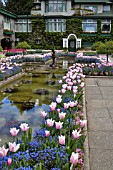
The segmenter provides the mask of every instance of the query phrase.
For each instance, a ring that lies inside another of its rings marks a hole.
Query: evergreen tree
[[[24,0],[17,0],[19,1],[15,0],[7,0],[7,2],[5,8],[7,10],[11,12],[19,15],[30,14],[31,9],[33,6],[33,4],[34,0],[26,0],[28,1]]]
[[[3,2],[4,1],[0,0],[0,8],[3,8],[4,7]]]

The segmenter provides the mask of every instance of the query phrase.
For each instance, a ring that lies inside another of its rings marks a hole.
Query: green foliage
[[[97,33],[100,34],[101,34],[101,20],[99,18],[97,21]]]
[[[5,8],[7,10],[14,13],[14,14],[21,15],[30,14],[31,9],[33,6],[33,4],[34,0],[26,0],[28,1],[24,0],[17,0],[19,1],[13,0],[7,0]]]
[[[29,49],[32,47],[25,41],[23,42],[19,42],[16,47],[16,48]]]
[[[97,42],[95,42],[91,48],[92,50],[96,50],[100,45],[103,45],[103,43],[99,41]]]
[[[0,54],[0,58],[5,58],[6,56],[2,54]]]
[[[103,43],[99,45],[96,50],[98,54],[105,54],[106,52],[105,47],[106,49],[106,47],[104,43]]]
[[[99,42],[94,43],[92,47],[92,49],[97,51],[98,54],[109,54],[113,53],[113,41],[105,41],[105,43]]]
[[[70,33],[71,35],[72,33],[78,36],[79,37],[82,32],[82,19],[74,18],[68,18],[66,21],[66,29],[67,37]]]
[[[105,48],[107,52],[105,52],[109,54],[113,53],[113,41],[106,41],[105,44],[106,48]]]
[[[97,52],[83,52],[83,55],[86,56],[93,56],[97,55]]]
[[[3,50],[2,46],[0,46],[0,52],[4,51]]]

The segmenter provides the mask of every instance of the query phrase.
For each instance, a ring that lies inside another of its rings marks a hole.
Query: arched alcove
[[[74,34],[69,34],[67,38],[63,38],[63,48],[68,48],[68,51],[73,52],[75,52],[77,48],[81,48],[81,39],[80,38],[76,38],[78,37]]]

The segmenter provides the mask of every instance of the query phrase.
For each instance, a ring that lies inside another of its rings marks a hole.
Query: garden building
[[[31,10],[31,15],[16,15],[3,9],[0,9],[0,37],[1,45],[4,47],[7,43],[4,45],[3,39],[11,42],[10,46],[14,46],[18,41],[22,41],[26,40],[30,44],[32,48],[51,49],[54,45],[55,49],[61,49],[62,47],[67,48],[71,51],[75,51],[76,48],[87,47],[91,46],[95,41],[104,41],[108,40],[113,39],[113,4],[112,0],[34,0],[34,6]]]

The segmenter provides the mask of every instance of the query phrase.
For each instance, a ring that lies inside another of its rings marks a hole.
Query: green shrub
[[[97,42],[95,42],[91,48],[93,50],[97,50],[97,48],[101,45],[103,45],[103,43],[99,41]]]
[[[3,50],[2,46],[0,46],[0,52],[4,51]]]
[[[31,46],[25,41],[23,42],[19,42],[16,47],[17,48],[27,49],[31,49]]]
[[[5,58],[6,56],[2,54],[0,54],[0,58]]]
[[[97,53],[100,54],[106,54],[106,45],[102,43],[102,44],[97,47]]]

